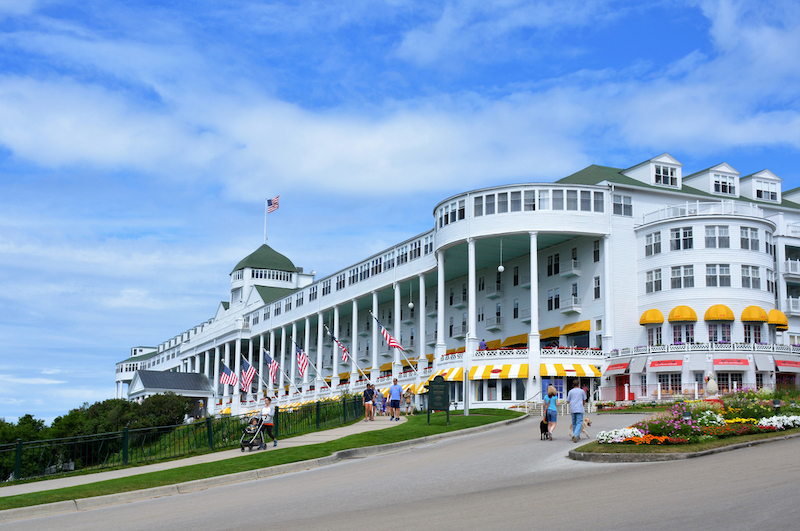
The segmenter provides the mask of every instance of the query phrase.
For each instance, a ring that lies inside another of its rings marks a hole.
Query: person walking
[[[273,446],[277,447],[277,439],[273,434],[274,407],[271,403],[271,397],[265,397],[264,400],[265,404],[260,413],[263,420],[263,430],[265,430],[267,435],[273,440]],[[263,431],[262,433],[261,438],[261,450],[266,448]]]
[[[547,440],[552,440],[552,435],[557,423],[558,403],[557,390],[553,385],[549,385],[547,389],[547,396],[544,400],[543,406],[544,410],[544,419],[547,423],[548,427],[547,436]]]
[[[573,442],[578,442],[583,423],[583,419],[585,411],[584,407],[584,403],[587,399],[586,393],[579,386],[579,381],[576,379],[573,383],[573,388],[568,392],[567,399],[570,407],[572,423],[572,438]]]
[[[412,391],[413,386],[409,386],[405,392],[403,396],[406,408],[406,416],[414,416],[414,410],[413,399],[414,395]]]
[[[363,401],[365,408],[365,422],[371,420],[375,420],[371,416],[374,397],[374,391],[371,384],[367,384],[366,388],[363,393]]]
[[[393,378],[393,385],[389,389],[389,394],[390,406],[392,410],[392,420],[399,421],[400,411],[402,396],[402,387],[396,382],[398,382],[397,378]]]
[[[373,386],[374,400],[373,411],[372,418],[375,419],[376,414],[383,415],[382,408],[383,410],[383,403],[385,399],[382,392],[378,390]]]

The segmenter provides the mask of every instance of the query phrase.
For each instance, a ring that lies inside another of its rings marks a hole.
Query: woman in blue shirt
[[[544,419],[548,425],[547,439],[552,441],[552,434],[557,422],[558,404],[557,391],[553,385],[549,385],[547,389],[547,396],[544,400],[543,404],[545,412],[544,413]]]

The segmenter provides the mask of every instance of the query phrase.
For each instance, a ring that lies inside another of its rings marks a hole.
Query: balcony
[[[565,298],[561,300],[561,304],[560,309],[562,314],[581,313],[581,297],[570,296]]]
[[[415,338],[409,338],[407,339],[403,339],[402,341],[402,345],[403,349],[407,352],[414,352],[415,350]]]
[[[495,299],[503,297],[503,292],[501,283],[490,283],[486,285],[485,291],[487,298],[491,299]]]
[[[358,335],[362,337],[366,337],[370,335],[371,331],[370,330],[370,326],[369,321],[368,321],[358,326]]]
[[[524,289],[530,289],[531,285],[531,279],[530,275],[525,274],[521,274],[520,276],[519,274],[519,285]]]
[[[467,307],[467,297],[466,297],[459,295],[454,295],[452,298],[452,307],[459,309],[463,309],[463,308]]]
[[[497,331],[503,329],[503,322],[502,317],[498,316],[493,317],[489,317],[485,319],[486,327],[486,331]]]
[[[791,297],[786,300],[786,310],[785,312],[787,316],[800,316],[800,299]]]
[[[408,312],[402,312],[403,316],[402,321],[402,323],[408,325],[412,325],[415,323],[415,319],[413,310],[409,310]]]
[[[524,323],[530,324],[531,320],[531,309],[521,309],[520,312],[520,320]]]
[[[695,201],[677,205],[667,206],[653,212],[648,213],[643,216],[643,224],[651,223],[668,219],[695,216],[708,216],[729,215],[759,218],[764,218],[763,210],[751,204],[743,203],[735,201],[725,201],[705,202]]]
[[[436,344],[437,340],[437,332],[432,332],[434,333],[430,333],[426,334],[426,345],[432,346]]]
[[[560,273],[561,277],[568,277],[579,276],[581,275],[580,262],[578,259],[572,259],[569,261],[562,265]]]
[[[436,317],[438,314],[438,306],[435,302],[433,303],[429,303],[426,307],[426,315],[429,317]]]
[[[784,264],[784,269],[783,273],[785,278],[790,279],[800,280],[800,260],[786,260]]]
[[[450,337],[458,339],[462,339],[467,336],[467,331],[468,327],[465,325],[458,325],[452,327],[452,332]]]

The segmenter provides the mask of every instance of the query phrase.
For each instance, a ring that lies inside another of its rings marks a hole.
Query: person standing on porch
[[[547,397],[544,399],[543,406],[545,410],[544,414],[544,418],[548,425],[547,439],[552,441],[552,434],[556,426],[558,410],[557,409],[558,402],[557,391],[553,385],[549,385],[547,389]]]
[[[584,403],[587,399],[586,393],[579,387],[579,382],[576,378],[573,383],[573,387],[568,393],[567,398],[570,408],[572,420],[572,427],[573,431],[572,438],[573,442],[578,442],[583,423],[583,419],[585,411],[584,407]]]

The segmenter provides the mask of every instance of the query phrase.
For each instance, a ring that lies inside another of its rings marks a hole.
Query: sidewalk
[[[147,465],[90,474],[58,478],[2,487],[0,487],[0,497],[58,489],[148,473],[246,456],[261,451],[257,450],[243,452],[237,448],[232,450],[228,450],[205,454]],[[290,438],[278,440],[278,447],[273,447],[270,443],[266,451],[272,451],[284,448],[289,448],[327,442],[345,437],[350,435],[390,428],[405,422],[405,416],[401,416],[399,421],[390,422],[388,416],[376,416],[375,421],[367,422],[361,420],[350,425],[312,433]]]

